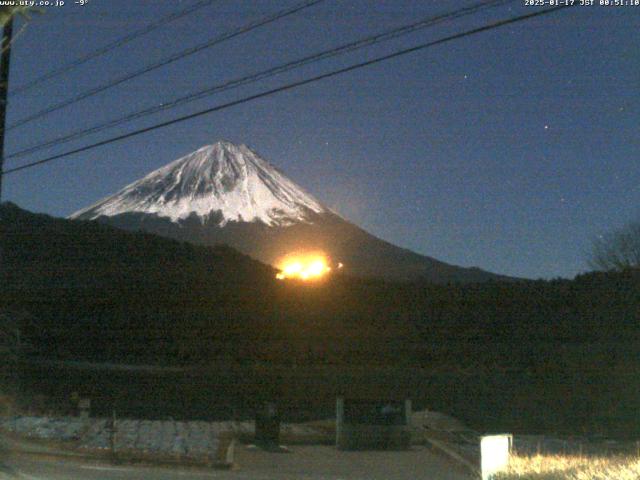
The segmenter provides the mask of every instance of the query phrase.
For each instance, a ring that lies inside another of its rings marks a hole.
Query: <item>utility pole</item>
[[[13,33],[13,15],[9,13],[9,18],[3,27],[2,52],[0,56],[0,203],[2,199],[2,187],[4,164],[4,155],[5,133],[6,120],[7,100],[9,85],[9,76],[10,68],[11,48]]]

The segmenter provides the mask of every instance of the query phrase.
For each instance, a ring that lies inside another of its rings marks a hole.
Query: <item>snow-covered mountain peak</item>
[[[103,216],[110,217],[129,212],[147,213],[169,218],[175,222],[195,214],[203,219],[213,213],[221,212],[220,226],[230,221],[241,222],[251,222],[260,221],[268,225],[288,225],[299,222],[308,222],[310,212],[320,213],[329,212],[327,208],[245,145],[238,145],[225,141],[219,141],[214,144],[205,146],[149,174],[112,195],[87,208],[74,213],[70,218],[94,219]]]

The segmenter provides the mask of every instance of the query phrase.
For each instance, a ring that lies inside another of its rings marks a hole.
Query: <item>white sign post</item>
[[[481,464],[482,480],[491,480],[496,473],[506,470],[509,465],[509,459],[511,451],[512,441],[512,435],[508,434],[496,435],[483,436],[480,443],[481,455]]]

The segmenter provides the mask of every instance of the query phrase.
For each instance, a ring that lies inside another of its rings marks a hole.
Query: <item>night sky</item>
[[[574,8],[476,35],[226,110],[5,177],[3,198],[30,210],[62,217],[90,204],[172,160],[220,139],[248,145],[311,193],[351,221],[387,241],[459,266],[476,266],[503,274],[534,278],[572,277],[586,269],[592,239],[640,217],[640,6]],[[466,1],[381,1],[327,0],[315,7],[204,51],[7,133],[6,153],[200,89],[377,32],[471,4]],[[11,81],[12,88],[194,2],[161,0],[91,0],[82,8],[69,0],[63,8],[45,8],[16,40],[13,51]],[[295,3],[288,1],[220,1],[26,93],[9,97],[9,123],[91,87]],[[33,156],[6,161],[7,168],[309,76],[536,9],[520,2],[461,19],[164,112]]]

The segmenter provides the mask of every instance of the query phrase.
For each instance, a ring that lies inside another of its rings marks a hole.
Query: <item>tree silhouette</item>
[[[629,224],[622,228],[613,232],[597,238],[593,243],[593,248],[590,262],[590,266],[595,269],[609,271],[621,271],[640,268],[640,222],[635,222]]]

